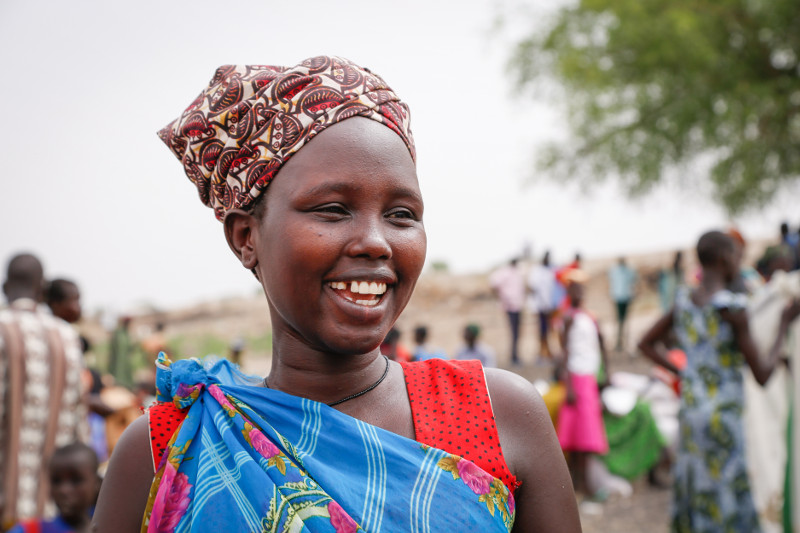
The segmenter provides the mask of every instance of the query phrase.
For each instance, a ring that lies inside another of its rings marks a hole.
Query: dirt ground
[[[581,522],[584,533],[665,533],[669,531],[669,517],[670,493],[669,489],[656,489],[649,487],[645,480],[641,480],[634,485],[634,494],[629,498],[619,498],[610,500],[601,505],[581,505]]]

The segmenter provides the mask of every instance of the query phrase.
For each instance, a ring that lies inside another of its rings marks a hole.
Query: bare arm
[[[638,345],[639,350],[648,358],[657,364],[676,374],[680,374],[680,370],[672,363],[668,360],[662,349],[661,342],[666,338],[673,326],[673,318],[674,312],[670,311],[661,317],[642,338]]]
[[[141,525],[150,489],[154,476],[150,445],[147,416],[141,416],[127,428],[118,442],[112,455],[107,473],[103,482],[93,520],[93,531],[100,533],[112,532],[117,533],[138,533],[141,529]]]
[[[721,316],[733,327],[736,343],[752,371],[755,379],[762,386],[766,384],[780,359],[782,346],[790,326],[800,313],[800,300],[795,300],[787,305],[782,312],[777,334],[766,358],[761,357],[750,332],[749,321],[745,310],[733,311],[726,310],[721,312]]]
[[[598,336],[598,340],[602,361],[604,372],[603,371],[604,379],[604,383],[600,385],[604,386],[608,384],[610,375],[610,370],[608,357],[603,335],[598,324],[597,330]]]
[[[573,533],[581,531],[577,506],[567,466],[546,407],[536,389],[525,379],[515,374],[497,369],[486,369],[486,378],[504,457],[512,473],[523,483],[516,491],[516,516],[513,532],[518,533],[548,532]]]
[[[569,316],[564,318],[564,326],[559,338],[562,348],[562,359],[560,363],[561,368],[560,377],[565,387],[566,393],[566,402],[571,405],[575,403],[576,398],[570,377],[568,367],[569,352],[568,347],[568,340],[573,321],[572,317]]]

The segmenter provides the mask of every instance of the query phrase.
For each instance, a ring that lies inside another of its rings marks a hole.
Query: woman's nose
[[[385,223],[382,216],[380,217],[360,217],[354,220],[353,234],[348,247],[348,253],[355,257],[363,257],[373,259],[389,259],[392,255],[392,248],[389,242],[387,234],[387,228],[384,227]]]

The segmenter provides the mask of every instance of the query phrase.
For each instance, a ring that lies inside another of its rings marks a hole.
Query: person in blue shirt
[[[41,519],[25,520],[14,527],[7,533],[81,533],[90,531],[90,523],[100,487],[100,478],[97,473],[98,467],[97,455],[92,448],[85,444],[77,442],[57,449],[54,453],[49,465],[50,481],[50,493],[59,513],[55,519]]]
[[[454,358],[457,360],[469,360],[476,359],[480,361],[484,367],[492,368],[497,366],[495,352],[487,345],[478,341],[481,332],[480,327],[476,324],[469,324],[464,328],[463,337],[465,343],[456,353]]]
[[[630,304],[634,297],[637,279],[637,275],[636,271],[629,267],[624,257],[620,257],[617,264],[611,267],[608,273],[610,294],[612,299],[615,303],[617,315],[617,332],[616,351],[620,352],[624,350],[624,328],[627,315]]]
[[[413,361],[424,361],[430,359],[447,359],[446,355],[442,350],[434,348],[428,345],[427,341],[428,335],[428,327],[421,325],[415,328],[414,333],[415,347],[413,353]]]

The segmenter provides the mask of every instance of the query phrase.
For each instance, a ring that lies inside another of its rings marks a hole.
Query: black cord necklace
[[[329,403],[326,404],[329,406],[335,406],[365,394],[376,388],[387,377],[389,369],[389,360],[385,355],[384,357],[386,366],[382,375],[378,380],[363,390],[348,396],[340,400]],[[263,381],[265,387],[270,389],[268,382],[268,377],[265,377]]]

